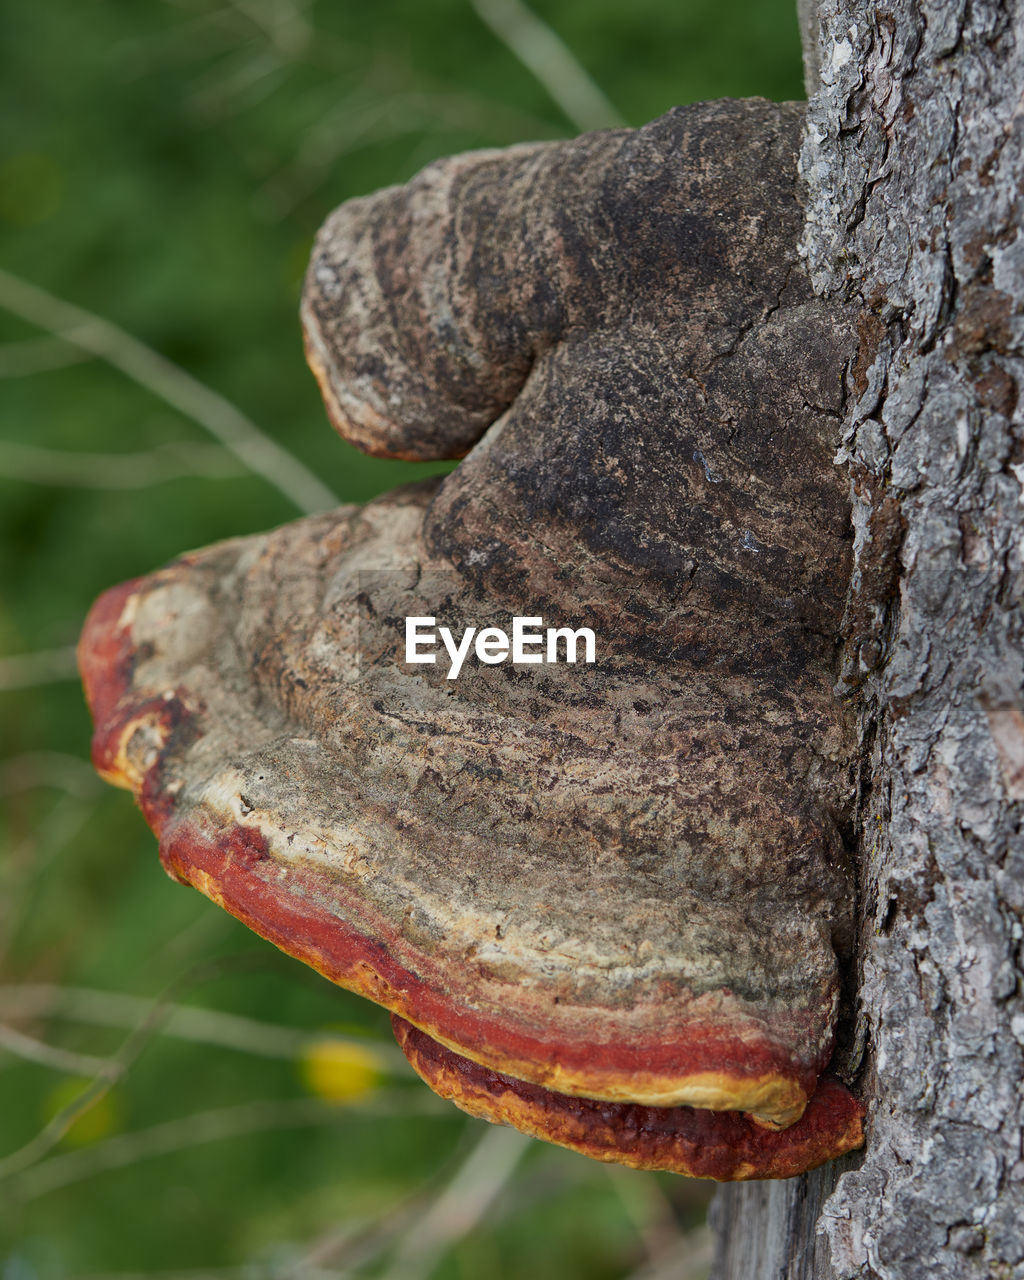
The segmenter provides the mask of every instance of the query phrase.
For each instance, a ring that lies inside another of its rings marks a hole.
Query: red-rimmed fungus
[[[134,790],[169,871],[334,981],[393,1010],[399,1042],[428,1084],[469,1111],[605,1159],[723,1179],[792,1176],[861,1143],[861,1109],[842,1084],[823,1075],[833,1050],[841,961],[849,957],[853,890],[841,831],[849,816],[854,738],[831,688],[851,551],[845,485],[833,462],[850,325],[814,299],[797,257],[799,109],[750,100],[681,107],[645,128],[441,160],[408,184],[344,204],[326,223],[313,253],[303,304],[307,350],[335,426],[359,447],[396,457],[465,459],[451,475],[259,535],[217,544],[103,595],[82,635],[81,667],[96,726],[94,762],[107,779]],[[428,616],[457,629],[527,616],[596,633],[596,663],[468,665],[453,683],[444,667],[403,661],[403,622]]]

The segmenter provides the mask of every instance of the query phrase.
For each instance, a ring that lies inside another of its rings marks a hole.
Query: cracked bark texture
[[[1024,1278],[1024,1204],[1021,943],[1024,908],[1024,714],[1021,595],[1021,555],[1024,424],[1018,403],[1024,323],[1024,242],[1020,229],[1024,117],[1020,3],[829,0],[819,8],[821,83],[810,105],[801,167],[808,185],[804,248],[816,293],[862,306],[859,354],[851,370],[844,451],[852,481],[857,560],[846,620],[846,688],[860,688],[866,766],[860,817],[860,1010],[867,1049],[861,1071],[870,1114],[865,1154],[776,1187],[757,1183],[719,1193],[714,1213],[721,1235],[715,1280]]]

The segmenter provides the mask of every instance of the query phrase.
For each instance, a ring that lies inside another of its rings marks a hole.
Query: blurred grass
[[[342,199],[407,178],[436,155],[575,132],[544,89],[463,0],[319,0],[100,0],[35,4],[0,1],[0,266],[117,324],[235,403],[346,501],[361,500],[433,468],[366,459],[332,435],[302,358],[296,311],[300,277],[317,223]],[[350,1080],[328,1039],[340,1029],[382,1055],[390,1041],[386,1015],[285,959],[197,895],[172,885],[158,868],[152,838],[126,797],[101,786],[86,768],[90,725],[76,684],[61,680],[0,692],[0,977],[0,1024],[70,1055],[109,1056],[130,1029],[37,1009],[16,1018],[2,999],[16,984],[43,983],[154,997],[171,982],[185,983],[175,1000],[295,1030],[280,1054],[154,1034],[94,1109],[76,1121],[46,1159],[0,1182],[1,1280],[141,1274],[279,1276],[376,1274],[392,1249],[415,1240],[419,1213],[485,1132],[406,1077],[372,1079],[357,1051]],[[282,494],[220,454],[200,427],[98,360],[84,360],[0,308],[0,658],[73,645],[87,606],[103,588],[213,539],[263,529],[297,514]],[[628,123],[640,124],[678,102],[728,95],[802,96],[797,31],[789,0],[537,0],[533,10],[554,28]],[[626,1275],[703,1214],[707,1185],[616,1171],[534,1143],[479,1223],[440,1255],[435,1277],[607,1280]],[[0,1161],[28,1141],[85,1086],[79,1071],[22,1057],[0,1047]],[[147,455],[140,487],[82,487],[103,465],[46,451]],[[196,464],[220,478],[152,478]]]

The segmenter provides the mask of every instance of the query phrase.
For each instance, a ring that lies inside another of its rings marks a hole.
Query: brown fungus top
[[[190,882],[293,955],[399,1014],[399,1041],[431,1086],[473,1111],[604,1158],[719,1177],[788,1176],[860,1142],[860,1109],[839,1084],[817,1085],[832,1050],[839,959],[850,938],[851,881],[839,832],[848,812],[852,737],[830,690],[850,553],[844,483],[832,465],[849,326],[813,299],[796,254],[798,109],[754,101],[679,108],[645,128],[438,161],[406,186],[347,203],[328,219],[315,248],[303,304],[307,349],[335,426],[360,447],[398,457],[467,457],[450,477],[199,552],[104,595],[92,611],[80,648],[100,771],[136,792],[171,874]],[[452,630],[510,625],[514,615],[595,632],[596,662],[466,664],[450,681],[444,651],[433,665],[405,662],[404,619],[429,617]]]

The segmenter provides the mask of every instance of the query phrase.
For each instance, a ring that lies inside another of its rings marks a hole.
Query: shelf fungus
[[[363,450],[398,458],[464,458],[450,475],[197,552],[101,596],[85,627],[80,654],[101,774],[135,793],[169,871],[335,982],[387,1006],[410,1063],[433,1088],[468,1111],[608,1160],[722,1179],[789,1177],[861,1144],[861,1106],[829,1075],[843,963],[851,947],[851,875],[841,833],[849,818],[853,737],[832,689],[851,544],[844,481],[832,464],[850,336],[848,320],[815,300],[797,257],[799,109],[755,100],[678,108],[645,128],[443,159],[405,185],[346,203],[329,218],[315,246],[302,306],[307,350],[335,427]],[[442,663],[404,661],[405,619],[430,618],[456,635],[525,619],[594,632],[594,662],[466,661],[454,682]]]

